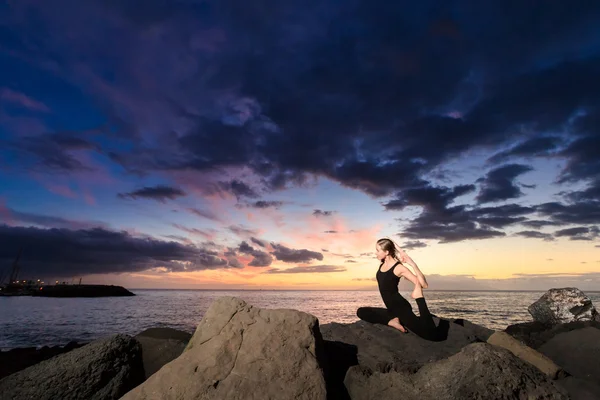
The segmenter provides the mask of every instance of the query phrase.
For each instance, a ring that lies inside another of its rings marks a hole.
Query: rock
[[[443,400],[466,399],[477,400],[524,399],[533,400],[568,399],[566,392],[534,367],[516,357],[508,350],[484,343],[474,343],[463,348],[460,352],[445,359],[425,365],[413,374],[402,372],[393,372],[385,373],[374,371],[362,366],[354,366],[350,368],[345,379],[345,384],[352,399],[364,399],[383,400],[400,398],[404,400]]]
[[[577,321],[600,321],[600,317],[588,296],[580,290],[576,288],[562,288],[560,289],[551,289],[544,294],[539,300],[529,306],[528,309],[534,320],[548,326],[552,326]]]
[[[551,327],[535,321],[531,322],[516,324],[508,326],[504,331],[530,347],[537,349],[549,340],[558,334],[588,327],[594,327],[600,330],[600,322],[594,321],[579,321],[558,325]]]
[[[556,384],[561,387],[568,392],[571,400],[596,400],[600,399],[600,384],[588,381],[571,376],[560,380],[556,381]]]
[[[231,297],[221,297],[213,302],[202,319],[184,352],[176,359],[165,365],[145,382],[124,396],[124,400],[139,399],[179,399],[326,399],[326,387],[320,360],[324,360],[323,350],[316,317],[296,310],[276,310],[262,309],[248,305],[242,300]]]
[[[522,360],[534,366],[551,379],[557,379],[566,377],[564,370],[543,354],[520,342],[505,332],[496,332],[490,336],[487,342],[492,345],[498,346],[506,349]]]
[[[385,372],[392,370],[401,371],[416,371],[424,364],[445,358],[458,352],[466,345],[475,342],[481,341],[473,331],[461,325],[434,317],[435,322],[448,332],[445,340],[438,342],[427,341],[412,333],[404,334],[391,327],[378,324],[373,324],[363,321],[358,321],[350,324],[330,323],[321,326],[321,334],[326,341],[341,342],[355,347],[348,347],[348,352],[356,348],[355,356],[359,364],[376,371]],[[346,357],[353,357],[349,353]]]
[[[6,351],[0,351],[0,379],[31,366],[60,354],[68,352],[76,348],[83,346],[86,343],[79,343],[71,341],[63,347],[59,346],[53,346],[51,347],[45,346],[38,349],[34,347],[26,348],[17,348]]]
[[[189,333],[170,328],[150,328],[135,336],[135,339],[141,344],[144,369],[146,379],[159,370],[163,366],[181,355],[188,343],[192,335]]]
[[[115,335],[110,337],[94,341],[82,347],[41,362],[28,368],[8,376],[0,381],[0,393],[3,400],[31,399],[42,400],[49,399],[73,400],[86,399],[95,400],[118,399],[128,391],[142,382],[144,378],[140,344],[134,339],[125,335]]]
[[[569,373],[575,377],[597,383],[600,383],[600,329],[592,327],[589,327],[558,334],[549,340],[538,349],[541,352],[563,367]]]

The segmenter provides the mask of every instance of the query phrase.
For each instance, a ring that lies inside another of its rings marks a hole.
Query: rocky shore
[[[0,353],[0,399],[136,399],[399,399],[442,400],[451,399],[600,399],[600,316],[587,296],[576,288],[550,289],[529,308],[533,322],[509,326],[503,331],[493,331],[465,320],[434,319],[446,333],[445,340],[438,342],[425,341],[411,333],[403,334],[391,327],[370,324],[360,321],[349,324],[334,323],[319,325],[316,317],[296,310],[260,309],[234,297],[221,297],[212,303],[193,335],[168,328],[149,329],[135,336],[117,334],[85,344],[71,343],[63,348],[17,349]]]

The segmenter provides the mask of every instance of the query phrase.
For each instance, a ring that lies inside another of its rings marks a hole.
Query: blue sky
[[[22,247],[23,278],[71,279],[122,284],[129,287],[374,289],[374,242],[388,235],[409,252],[431,278],[432,288],[541,289],[568,284],[596,290],[600,281],[600,149],[600,5],[556,2],[542,6],[514,1],[483,5],[460,1],[440,7],[438,2],[307,2],[175,1],[149,0],[141,7],[131,1],[47,2],[27,0],[0,3],[0,216],[0,271],[7,268]]]

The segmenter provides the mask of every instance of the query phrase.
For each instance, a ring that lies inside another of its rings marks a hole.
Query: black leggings
[[[403,326],[417,335],[427,340],[436,341],[441,339],[438,334],[437,328],[434,322],[431,314],[423,297],[416,299],[420,316],[415,315],[410,307],[404,307],[393,312],[387,308],[365,307],[360,307],[357,311],[357,315],[360,319],[370,323],[387,325],[389,321],[398,316],[400,322]]]

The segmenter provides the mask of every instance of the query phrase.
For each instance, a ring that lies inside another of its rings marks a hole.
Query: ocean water
[[[213,301],[220,296],[236,296],[255,306],[276,309],[296,309],[315,315],[321,324],[332,322],[349,323],[357,321],[356,308],[363,306],[384,307],[378,291],[218,291],[196,290],[131,290],[137,295],[132,297],[81,298],[5,297],[0,297],[0,349],[4,350],[17,347],[36,347],[66,344],[70,341],[87,342],[109,334],[120,333],[134,335],[150,327],[170,327],[192,333]],[[426,297],[430,311],[438,316],[450,318],[463,318],[492,329],[502,329],[511,324],[533,320],[526,308],[541,297],[544,292],[468,291],[428,291]],[[600,304],[600,292],[585,292],[596,305]],[[409,300],[410,292],[401,292]],[[416,303],[411,301],[416,312]]]

